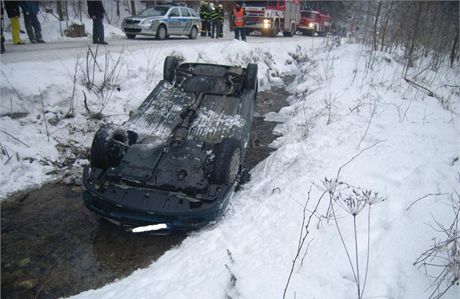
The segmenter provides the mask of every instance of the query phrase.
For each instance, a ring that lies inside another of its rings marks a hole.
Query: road
[[[35,61],[52,61],[76,56],[89,46],[94,47],[89,39],[79,38],[78,39],[61,41],[53,41],[42,44],[6,45],[6,53],[0,56],[0,61],[5,64],[12,63]],[[166,40],[159,41],[152,38],[138,38],[131,40],[119,37],[106,40],[109,44],[105,46],[98,47],[113,52],[119,52],[123,48],[129,52],[140,49],[151,48],[159,48],[185,44],[196,45],[202,44],[205,47],[210,44],[233,40],[233,36],[230,33],[221,39],[203,38],[199,37],[195,40],[190,40],[185,37],[172,37]],[[321,40],[321,38],[315,38],[303,36],[285,37],[279,36],[275,38],[258,36],[249,36],[247,39],[249,44],[259,44],[279,42],[281,47],[283,42],[287,39],[290,41],[295,40],[312,43],[316,40]]]

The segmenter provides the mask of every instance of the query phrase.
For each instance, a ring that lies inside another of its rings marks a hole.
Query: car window
[[[197,13],[194,9],[190,8],[188,8],[188,9],[190,13],[193,17],[199,17]]]
[[[177,8],[172,8],[169,14],[169,17],[180,17],[179,9]]]
[[[150,16],[164,16],[167,12],[169,8],[167,7],[152,7],[154,8],[149,8],[144,10],[139,13],[139,16],[145,17]]]
[[[190,14],[186,8],[180,8],[181,15],[184,17],[190,17]]]

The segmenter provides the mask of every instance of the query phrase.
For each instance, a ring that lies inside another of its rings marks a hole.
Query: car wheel
[[[130,39],[135,39],[136,35],[130,34],[126,34],[127,38]]]
[[[107,169],[108,167],[117,166],[120,162],[122,158],[126,151],[127,146],[121,145],[127,143],[128,138],[127,133],[123,130],[113,125],[103,125],[97,132],[94,137],[91,149],[91,166],[98,168]]]
[[[291,37],[295,35],[295,26],[293,23],[290,28],[290,31],[286,32],[283,32],[283,36],[287,37]]]
[[[162,40],[166,39],[167,35],[167,31],[165,26],[164,25],[160,25],[157,30],[156,37],[156,39],[161,40]]]
[[[224,138],[220,143],[216,145],[214,149],[215,159],[214,167],[213,172],[210,179],[211,183],[216,184],[225,184],[229,185],[234,183],[237,178],[241,168],[241,163],[242,159],[240,142],[233,138]]]
[[[196,39],[198,34],[198,31],[196,26],[193,26],[190,33],[189,38],[192,39]]]
[[[255,89],[257,86],[258,81],[257,77],[258,69],[258,65],[256,64],[248,64],[247,69],[246,67],[246,72],[244,80],[243,87],[246,89]]]
[[[273,30],[271,32],[272,37],[276,37],[278,34],[280,30],[278,29],[280,29],[279,26],[279,20],[276,20],[275,23]]]
[[[164,63],[163,75],[163,79],[168,82],[172,84],[174,81],[176,73],[176,69],[179,63],[179,59],[175,56],[167,56]]]

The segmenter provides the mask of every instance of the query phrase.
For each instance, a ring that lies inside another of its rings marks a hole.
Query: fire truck
[[[309,9],[301,10],[301,15],[300,24],[298,28],[302,33],[304,35],[325,35],[330,30],[331,24],[331,16],[327,13],[315,10]]]
[[[300,17],[300,0],[279,0],[277,1],[244,1],[243,6],[245,9],[245,27],[248,33],[255,31],[261,32],[263,35],[275,37],[282,31],[284,36],[294,36],[299,25]]]

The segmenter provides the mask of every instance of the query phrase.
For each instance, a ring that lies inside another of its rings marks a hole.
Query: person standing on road
[[[23,13],[25,26],[29,39],[31,43],[44,43],[41,32],[41,25],[37,17],[38,12],[39,10],[39,6],[38,1],[22,1],[21,5]]]
[[[200,15],[202,27],[201,25],[201,36],[203,37],[207,35],[210,30],[209,17],[209,10],[208,3],[202,1],[200,5]]]
[[[104,41],[104,28],[103,23],[104,15],[105,11],[101,0],[98,1],[87,1],[88,11],[89,16],[92,18],[93,22],[93,44],[98,44],[107,45],[108,43]]]
[[[218,38],[218,23],[219,13],[216,8],[215,8],[213,3],[210,3],[209,7],[209,11],[211,26],[211,38],[215,38],[214,37]]]
[[[217,8],[218,15],[217,24],[217,31],[216,38],[223,38],[223,30],[224,16],[224,12],[223,5],[221,4],[219,4]]]
[[[11,24],[11,30],[13,42],[13,45],[20,45],[25,43],[20,39],[20,25],[19,21],[20,11],[20,1],[5,1],[4,5]]]
[[[245,13],[244,8],[242,8],[240,3],[237,3],[235,7],[232,11],[232,16],[234,28],[235,38],[235,39],[239,40],[241,34],[241,37],[242,41],[246,41],[246,37],[244,25],[245,25]]]

